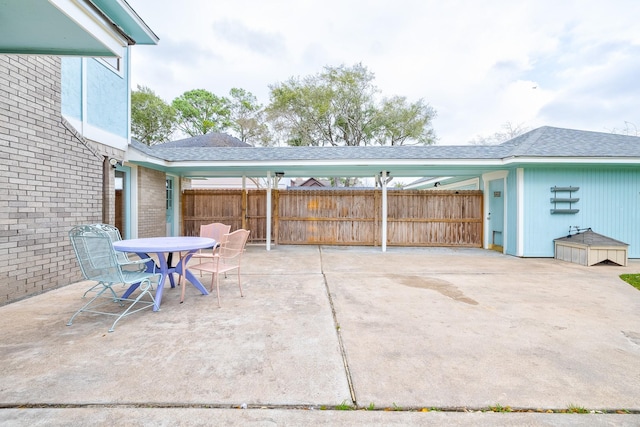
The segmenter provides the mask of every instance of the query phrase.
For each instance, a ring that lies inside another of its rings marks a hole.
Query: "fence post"
[[[274,201],[273,212],[274,234],[274,245],[278,246],[279,226],[279,189],[274,189]]]

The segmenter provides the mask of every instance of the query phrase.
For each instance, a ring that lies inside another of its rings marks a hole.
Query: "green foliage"
[[[231,128],[239,139],[244,142],[254,146],[259,145],[270,145],[271,141],[270,134],[266,121],[265,114],[263,106],[258,103],[256,97],[251,93],[243,89],[235,88],[230,89],[230,112]]]
[[[346,400],[340,404],[336,406],[336,410],[341,410],[345,411],[352,410],[356,409],[353,406],[353,405],[346,403]]]
[[[131,92],[131,128],[132,136],[145,144],[150,145],[165,142],[169,140],[176,126],[176,111],[155,94],[152,90],[146,87],[137,86],[137,90]]]
[[[493,406],[489,406],[489,410],[493,412],[513,412],[512,408],[509,406],[503,406],[499,404],[497,404]]]
[[[282,141],[289,145],[300,146],[316,146],[333,145],[359,146],[372,144],[391,145],[400,145],[408,143],[432,144],[436,140],[431,124],[436,112],[422,100],[410,104],[405,97],[394,97],[383,100],[380,104],[377,100],[378,90],[373,84],[374,74],[360,63],[353,66],[325,67],[323,72],[303,78],[292,77],[285,82],[270,86],[270,104],[267,110],[274,129]]]
[[[619,276],[622,280],[628,283],[637,289],[640,290],[640,274],[623,274]]]
[[[223,97],[219,97],[204,89],[195,89],[184,93],[172,101],[172,105],[178,113],[178,128],[186,134],[190,136],[204,135],[210,132],[220,132],[225,130],[232,125],[230,117],[231,113],[229,100]]]
[[[567,412],[572,413],[579,413],[583,414],[586,413],[590,413],[588,412],[590,411],[583,407],[571,404],[571,405],[568,406],[567,411]]]

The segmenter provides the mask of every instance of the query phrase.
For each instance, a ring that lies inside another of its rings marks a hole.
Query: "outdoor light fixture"
[[[284,177],[285,173],[283,172],[275,172],[275,176],[278,178],[280,178]]]
[[[114,168],[119,167],[117,166],[122,166],[122,161],[120,161],[115,158],[110,158],[109,160],[109,164]]]

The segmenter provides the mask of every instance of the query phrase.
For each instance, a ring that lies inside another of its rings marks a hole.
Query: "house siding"
[[[62,112],[65,118],[69,119],[81,132],[84,136],[121,150],[126,149],[129,136],[129,101],[128,64],[129,50],[125,48],[121,64],[122,72],[117,73],[99,59],[68,57],[62,58]]]
[[[517,203],[517,173],[515,168],[510,168],[506,180],[505,193],[507,198],[506,203],[506,209],[505,214],[507,234],[505,244],[505,253],[511,255],[517,255],[518,232],[517,229],[517,212],[518,208]]]
[[[596,166],[587,167],[573,166],[549,167],[526,168],[524,174],[525,195],[524,200],[524,224],[525,244],[524,256],[535,257],[554,257],[553,239],[567,235],[570,227],[590,228],[598,233],[629,244],[629,258],[640,258],[640,170],[636,167],[618,167]],[[551,214],[550,210],[553,206],[550,200],[553,195],[549,189],[555,186],[573,186],[581,188],[573,195],[581,200],[572,206],[580,210],[577,214]]]
[[[123,138],[128,138],[128,98],[129,88],[125,73],[121,76],[108,69],[107,65],[95,59],[87,59],[87,123]],[[122,58],[123,66],[126,66],[126,55]]]
[[[98,222],[102,219],[103,171],[104,159],[94,144],[81,138],[61,116],[61,65],[58,57],[0,55],[0,256],[4,261],[0,267],[0,305],[31,295],[77,281],[81,277],[67,234],[70,228],[80,223]]]

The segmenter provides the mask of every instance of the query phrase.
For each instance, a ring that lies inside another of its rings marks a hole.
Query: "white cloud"
[[[420,0],[350,0],[277,0],[266,2],[251,0],[188,0],[158,4],[155,0],[129,0],[130,4],[160,37],[159,47],[134,47],[132,70],[133,83],[148,86],[168,101],[190,89],[205,88],[218,95],[226,95],[233,86],[243,88],[255,94],[262,103],[268,103],[269,85],[294,77],[319,73],[323,66],[362,63],[377,75],[375,82],[384,95],[404,95],[411,100],[424,99],[439,112],[433,126],[442,144],[464,144],[477,135],[493,133],[506,121],[531,127],[550,125],[601,131],[622,127],[625,121],[640,123],[640,85],[636,77],[640,71],[640,28],[637,24],[640,2],[633,0],[612,0],[605,2],[538,0],[511,2],[496,0],[483,2]]]

